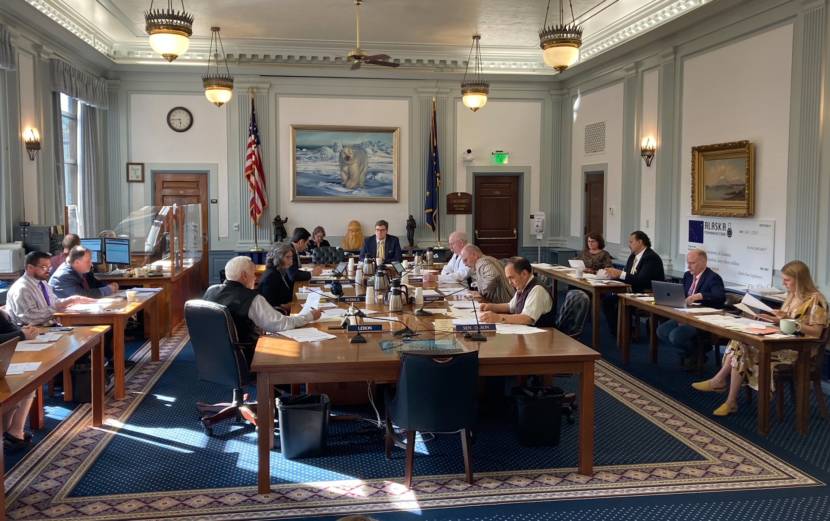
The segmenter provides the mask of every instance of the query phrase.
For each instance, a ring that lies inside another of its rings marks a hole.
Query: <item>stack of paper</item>
[[[337,338],[335,336],[315,328],[301,328],[297,329],[289,330],[278,333],[279,335],[284,336],[298,342],[317,342]]]
[[[53,347],[54,343],[39,342],[35,340],[28,340],[26,341],[22,341],[18,343],[15,349],[16,352],[36,352],[44,350]]]
[[[526,325],[516,324],[497,324],[496,329],[497,333],[502,334],[524,335],[544,332],[544,329]]]
[[[760,300],[748,293],[746,293],[739,304],[734,305],[736,308],[752,316],[757,316],[761,312],[770,313],[768,314],[774,313],[772,309]]]
[[[687,307],[683,308],[675,308],[675,310],[681,312],[689,314],[714,314],[721,313],[722,311],[718,309],[709,307]]]
[[[38,334],[34,340],[28,341],[35,343],[53,343],[57,341],[62,337],[64,333],[58,332],[49,332],[47,333],[42,333]]]
[[[9,375],[18,375],[22,374],[26,372],[36,371],[40,366],[42,362],[29,362],[27,363],[11,363],[8,367],[6,374]]]
[[[535,268],[550,269],[554,268],[554,266],[548,263],[531,263],[531,266]]]
[[[463,301],[450,301],[449,303],[452,308],[457,309],[472,309],[478,305],[476,301],[465,300]]]
[[[347,310],[342,308],[331,308],[323,310],[320,319],[313,322],[321,322],[340,321],[346,314]]]

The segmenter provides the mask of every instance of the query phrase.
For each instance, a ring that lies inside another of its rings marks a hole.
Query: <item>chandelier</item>
[[[168,0],[168,9],[153,9],[153,0],[152,0],[149,10],[145,12],[145,29],[149,37],[149,43],[153,50],[162,56],[170,63],[186,52],[189,46],[189,38],[192,34],[193,16],[185,11],[183,0],[181,0],[182,11],[178,12],[173,9],[172,4],[173,0]]]
[[[218,107],[219,107],[231,100],[233,93],[233,77],[230,75],[227,63],[227,59],[219,32],[220,27],[211,27],[212,34],[209,51],[207,72],[202,76],[205,95],[207,99]],[[224,63],[225,73],[220,72],[219,53],[221,48],[222,59]],[[211,69],[211,56],[213,61],[213,72]]]
[[[543,51],[543,58],[545,63],[559,72],[563,71],[577,62],[579,57],[579,50],[582,44],[582,27],[575,22],[573,11],[572,0],[568,0],[571,13],[571,23],[564,23],[563,0],[559,0],[559,24],[547,26],[547,22],[550,6],[550,0],[548,0],[547,8],[543,27],[539,34],[540,46]]]
[[[475,33],[472,37],[472,43],[464,75],[461,86],[463,104],[474,112],[478,111],[481,108],[487,103],[489,91],[489,83],[481,79],[481,73],[482,63],[480,47],[480,35]],[[470,73],[470,64],[473,64],[471,79],[467,80]]]

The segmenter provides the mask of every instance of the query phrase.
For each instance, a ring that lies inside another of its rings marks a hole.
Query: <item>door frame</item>
[[[518,177],[518,188],[520,196],[518,202],[517,231],[518,235],[517,244],[517,254],[520,255],[525,247],[525,233],[527,219],[523,216],[528,215],[531,207],[530,200],[530,192],[531,166],[504,166],[466,166],[466,187],[473,195],[473,213],[463,216],[469,242],[474,243],[474,238],[475,192],[475,176],[505,176]],[[456,229],[460,228],[457,221]]]
[[[603,211],[602,215],[603,221],[603,237],[607,237],[608,231],[605,225],[608,223],[607,215],[608,209],[608,163],[599,163],[597,164],[582,165],[581,170],[581,180],[580,193],[581,199],[580,230],[585,230],[586,223],[585,218],[587,207],[587,199],[585,196],[585,187],[588,173],[597,173],[601,172],[603,175]]]

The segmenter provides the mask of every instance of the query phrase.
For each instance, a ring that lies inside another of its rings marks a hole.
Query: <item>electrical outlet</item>
[[[233,230],[237,232],[240,230],[240,227],[239,223],[234,223],[233,226]]]

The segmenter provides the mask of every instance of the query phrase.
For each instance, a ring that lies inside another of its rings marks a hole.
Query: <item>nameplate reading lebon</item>
[[[496,331],[496,323],[482,323],[477,325],[475,324],[454,324],[454,332],[466,332],[489,331]]]
[[[382,332],[383,329],[381,324],[368,324],[366,325],[348,325],[347,330],[349,332]]]
[[[338,299],[340,302],[351,303],[363,302],[366,298],[363,296],[343,296]]]

